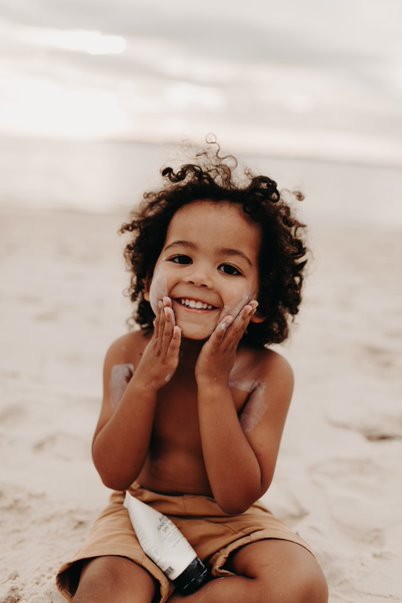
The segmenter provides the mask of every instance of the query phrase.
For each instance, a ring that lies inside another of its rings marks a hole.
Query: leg
[[[236,573],[252,579],[256,584],[259,594],[258,601],[274,603],[278,602],[285,603],[328,603],[328,591],[326,581],[318,562],[306,549],[299,545],[288,541],[274,540],[264,540],[246,546],[234,553],[229,563],[229,568]]]
[[[158,589],[157,581],[143,568],[125,557],[113,556],[104,556],[89,560],[82,570],[78,588],[73,598],[74,603],[125,603],[129,601],[133,603],[151,603]]]
[[[175,594],[169,601],[186,603],[243,603],[248,600],[257,603],[327,603],[328,599],[327,584],[320,567],[314,557],[305,549],[299,545],[291,542],[271,539],[256,542],[245,546],[233,553],[228,562],[227,568],[238,575],[213,580],[193,595],[183,598]]]

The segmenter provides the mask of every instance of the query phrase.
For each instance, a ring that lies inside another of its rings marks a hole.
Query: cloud
[[[253,132],[280,127],[284,130],[308,128],[313,134],[330,131],[373,136],[377,133],[395,140],[402,140],[402,6],[398,0],[340,0],[330,5],[319,0],[294,1],[250,0],[246,4],[225,0],[214,3],[191,3],[186,0],[113,0],[0,0],[0,75],[8,95],[8,108],[18,107],[22,117],[15,116],[16,122],[26,123],[29,112],[29,85],[35,86],[37,108],[41,105],[40,96],[43,90],[43,106],[51,107],[54,97],[71,99],[78,115],[80,93],[85,111],[98,96],[103,99],[103,111],[94,112],[96,119],[91,127],[94,132],[104,116],[104,130],[109,131],[107,120],[119,125],[118,132],[127,124],[128,131],[144,131],[149,127],[157,132],[164,123],[169,131],[192,124],[221,124],[226,129],[244,127]],[[120,53],[95,56],[95,45],[106,50],[117,44]],[[47,114],[45,109],[40,116],[45,122]],[[57,129],[57,119],[53,119],[52,127]]]

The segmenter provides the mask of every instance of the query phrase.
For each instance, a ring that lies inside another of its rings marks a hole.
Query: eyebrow
[[[218,251],[219,254],[226,255],[234,257],[239,257],[243,259],[251,266],[253,265],[249,257],[245,253],[240,250],[231,248],[219,248]],[[172,247],[177,246],[182,246],[189,249],[196,249],[196,245],[189,241],[183,240],[178,240],[173,242],[166,246],[164,250],[166,251]]]

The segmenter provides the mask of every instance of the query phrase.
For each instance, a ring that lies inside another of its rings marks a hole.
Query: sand
[[[290,341],[280,348],[293,364],[296,376],[296,389],[273,484],[265,498],[269,507],[292,525],[314,547],[330,583],[330,603],[402,602],[402,488],[401,471],[402,447],[402,384],[401,373],[402,305],[400,265],[402,233],[368,227],[331,224],[317,218],[312,221],[311,240],[315,256],[310,268],[304,305]],[[1,312],[0,429],[1,460],[0,499],[1,515],[0,602],[53,603],[64,601],[53,586],[57,567],[74,552],[109,495],[91,464],[90,443],[100,406],[102,361],[106,349],[113,339],[123,333],[130,305],[121,293],[128,283],[121,258],[122,240],[115,233],[124,215],[93,215],[78,213],[10,210],[0,209]]]

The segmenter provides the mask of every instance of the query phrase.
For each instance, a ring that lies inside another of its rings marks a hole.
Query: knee
[[[272,603],[328,603],[328,589],[327,582],[323,573],[318,564],[312,564],[312,567],[297,568],[293,568],[292,571],[284,571],[280,577],[273,578],[272,574],[266,576],[265,579],[259,579],[256,585],[258,593],[256,600],[262,603],[269,601]]]
[[[106,601],[119,603],[128,600],[128,596],[132,597],[135,592],[135,601],[151,601],[155,593],[155,586],[152,578],[145,570],[137,566],[127,559],[120,557],[101,557],[93,560],[86,565],[82,570],[77,590],[73,598],[73,603],[87,603],[91,602],[96,603]]]
[[[110,597],[110,601],[113,601],[117,593],[121,592],[121,586],[116,572],[112,572],[100,573],[92,572],[89,574],[81,577],[76,591],[72,599],[73,603],[99,603],[103,600],[107,600],[106,597]]]
[[[105,557],[101,557],[90,561],[83,566],[79,580],[78,586],[73,599],[73,603],[80,603],[85,600],[92,601],[97,601],[101,596],[105,597],[109,593],[115,593],[119,591],[119,585],[122,581],[123,575],[119,563],[113,558]]]
[[[298,587],[299,596],[288,600],[290,601],[294,601],[298,603],[328,603],[328,587],[326,579],[320,567],[316,564],[311,570],[305,573],[296,580],[296,587]]]

